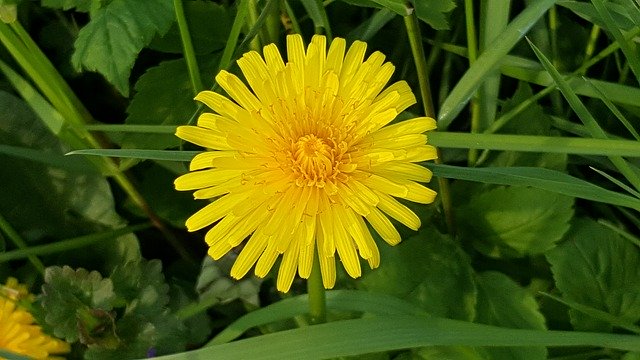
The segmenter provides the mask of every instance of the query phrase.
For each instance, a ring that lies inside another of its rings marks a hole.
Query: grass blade
[[[76,150],[68,153],[65,155],[90,155],[106,157],[133,158],[137,159],[152,160],[179,161],[189,161],[197,154],[201,151],[183,151],[161,150],[129,149],[84,149],[82,150]]]
[[[502,185],[529,186],[565,195],[593,201],[632,208],[640,211],[640,199],[605,189],[586,181],[555,170],[529,167],[504,167],[470,168],[446,165],[426,164],[436,175],[449,178],[486,183]]]
[[[446,99],[442,105],[438,119],[438,127],[444,131],[453,120],[461,111],[468,102],[473,94],[484,81],[486,77],[499,63],[504,57],[524,35],[544,14],[555,2],[555,0],[540,0],[533,2],[514,19],[507,27],[491,44],[488,48],[476,61],[462,77]]]
[[[385,315],[352,320],[345,320],[284,331],[178,354],[158,357],[163,360],[175,360],[188,359],[192,360],[217,358],[226,359],[323,359],[419,347],[459,345],[470,346],[596,346],[631,351],[640,351],[640,337],[636,336],[598,333],[512,329],[420,315]]]

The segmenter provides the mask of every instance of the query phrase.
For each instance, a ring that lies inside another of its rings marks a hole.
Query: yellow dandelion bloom
[[[241,279],[255,264],[255,275],[263,278],[271,269],[278,257],[282,256],[277,282],[278,291],[288,291],[297,272],[302,279],[309,277],[317,248],[324,287],[333,288],[336,277],[335,258],[337,254],[348,274],[355,278],[361,275],[360,257],[367,260],[372,269],[379,265],[380,255],[367,223],[389,244],[396,245],[401,239],[388,216],[415,230],[420,227],[420,219],[396,198],[422,203],[432,203],[437,193],[419,183],[429,182],[432,172],[415,163],[436,158],[436,149],[427,143],[426,131],[435,129],[436,124],[433,118],[420,117],[388,125],[397,115],[417,101],[406,82],[400,81],[384,88],[395,70],[382,53],[374,52],[365,61],[366,43],[357,40],[347,49],[345,39],[334,38],[327,51],[326,37],[315,35],[306,50],[300,35],[291,35],[286,38],[288,59],[285,63],[274,43],[264,47],[263,58],[255,51],[247,52],[237,62],[250,89],[235,75],[223,70],[215,78],[231,99],[211,91],[200,92],[195,98],[214,111],[200,115],[196,126],[179,126],[176,133],[179,138],[212,150],[198,154],[190,163],[190,172],[174,180],[176,190],[195,190],[194,198],[215,200],[186,220],[188,231],[196,231],[216,223],[205,235],[211,257],[217,260],[248,238],[231,271],[232,278]]]
[[[24,355],[37,359],[52,359],[57,357],[51,355],[67,354],[70,350],[69,344],[61,340],[52,337],[42,332],[41,327],[35,324],[35,320],[31,314],[19,304],[19,300],[28,301],[33,301],[33,296],[27,292],[26,286],[18,284],[17,280],[10,277],[5,286],[0,286],[0,349],[6,350],[17,354]]]

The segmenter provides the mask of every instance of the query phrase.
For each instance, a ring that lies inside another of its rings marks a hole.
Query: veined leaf
[[[157,34],[162,35],[167,31],[174,20],[172,0],[114,0],[94,13],[90,22],[80,30],[75,45],[75,51],[71,59],[73,64],[78,70],[82,68],[100,73],[124,95],[129,96],[129,75],[138,54]]]

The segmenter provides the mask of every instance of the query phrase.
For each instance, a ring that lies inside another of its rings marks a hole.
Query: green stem
[[[92,245],[97,242],[102,242],[116,239],[120,236],[142,230],[150,227],[150,224],[147,223],[109,231],[82,236],[66,240],[63,240],[48,244],[28,247],[0,253],[0,263],[12,260],[27,258],[33,256],[44,255],[72,250]]]
[[[0,228],[13,243],[17,248],[24,250],[30,248],[14,228],[9,224],[4,217],[0,213]],[[29,255],[28,258],[34,267],[42,274],[44,275],[45,267],[41,261],[34,255]]]
[[[409,15],[404,17],[405,24],[418,76],[421,98],[425,114],[429,117],[436,118],[431,92],[428,75],[428,70],[420,30],[418,18],[414,11]],[[455,227],[452,201],[449,184],[447,179],[442,177],[438,177],[438,181],[441,199],[445,216],[445,220],[450,234],[455,234]],[[440,150],[438,148],[438,158],[434,161],[438,164],[441,164],[441,160]]]
[[[311,272],[307,284],[309,307],[310,324],[318,324],[326,322],[326,292],[323,283],[319,260],[317,251],[316,251]]]
[[[259,14],[257,7],[257,0],[248,0],[247,4],[248,8],[248,12],[247,25],[249,29],[253,28],[257,22]],[[258,34],[250,42],[250,49],[260,52],[261,50],[261,44]]]
[[[594,24],[592,27],[587,45],[585,49],[585,60],[588,60],[593,54],[595,50],[597,41],[599,37],[601,30],[599,26]]]
[[[331,43],[332,41],[332,33],[330,25],[328,16],[325,10],[325,5],[323,5],[323,1],[321,0],[316,0],[319,10],[320,8],[322,18],[324,23],[326,26],[326,28],[324,28],[324,35],[325,33],[327,39],[327,43]],[[316,35],[322,33],[317,31],[322,29],[316,29]]]
[[[474,16],[473,0],[465,0],[465,10],[466,30],[467,40],[468,56],[469,66],[473,65],[478,55],[478,51],[476,31]],[[480,125],[480,107],[478,101],[477,93],[475,94],[470,103],[471,115],[471,133],[477,133],[481,132]],[[475,149],[470,149],[468,155],[468,162],[469,166],[473,166],[476,162],[478,157],[478,151]]]
[[[204,89],[200,75],[199,67],[195,55],[187,20],[185,16],[184,5],[182,0],[174,0],[174,7],[178,26],[183,46],[183,50],[193,89],[195,94],[199,93],[200,91]]]

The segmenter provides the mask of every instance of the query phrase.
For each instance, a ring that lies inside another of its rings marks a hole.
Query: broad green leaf
[[[611,230],[591,220],[575,220],[571,230],[563,243],[546,254],[557,286],[565,299],[603,311],[624,320],[628,323],[634,323],[640,320],[640,253],[638,248]],[[611,331],[612,327],[609,323],[595,319],[574,310],[570,310],[571,321],[577,330],[601,331]]]
[[[456,7],[456,3],[452,0],[413,0],[416,14],[418,18],[437,30],[445,30],[449,29],[448,14],[450,12]]]
[[[128,115],[125,124],[138,125],[179,125],[186,124],[191,116],[197,109],[186,63],[183,59],[162,62],[158,66],[150,68],[140,77],[135,86],[135,94],[127,109]],[[178,146],[181,140],[171,134],[133,134],[127,133],[121,140],[121,145],[126,148],[141,149],[163,149]],[[208,56],[206,61],[201,61],[202,79],[213,79],[214,64],[217,63],[218,56]]]
[[[129,76],[138,53],[149,44],[155,35],[161,35],[165,33],[174,20],[173,8],[171,0],[114,0],[92,14],[91,21],[80,30],[75,45],[75,51],[71,59],[74,66],[79,70],[83,68],[87,70],[99,72],[125,96],[129,96]]]
[[[476,289],[469,260],[465,254],[451,238],[438,232],[430,227],[425,227],[419,234],[406,240],[394,247],[390,247],[385,244],[380,246],[381,257],[382,261],[379,268],[364,274],[361,281],[356,282],[358,286],[369,291],[388,294],[411,302],[416,304],[429,313],[439,316],[457,319],[472,320],[475,315]]]
[[[498,272],[486,272],[478,275],[476,279],[478,286],[478,297],[476,322],[509,328],[546,330],[544,317],[540,312],[536,301],[531,294],[505,275]],[[542,347],[528,347],[524,348],[516,347],[505,348],[498,347],[484,348],[490,354],[489,359],[520,359],[525,360],[546,359],[546,349]]]
[[[204,55],[224,48],[230,31],[232,18],[228,8],[214,2],[196,1],[184,1],[184,5],[185,15],[188,20],[189,29],[189,33],[193,42],[194,50],[197,55]],[[164,36],[156,36],[149,46],[152,49],[163,52],[179,54],[183,54],[183,47],[178,27],[175,22]]]
[[[446,165],[426,164],[436,176],[473,181],[491,184],[508,185],[528,186],[573,197],[628,207],[640,210],[640,200],[630,196],[605,189],[586,181],[561,172],[547,169],[530,167],[494,168],[469,168]]]
[[[168,292],[170,287],[166,284],[162,270],[162,263],[158,260],[147,261],[143,259],[139,259],[141,260],[128,262],[116,267],[110,276],[110,278],[113,283],[113,289],[117,297],[114,307],[120,307],[125,306],[128,314],[134,313],[141,316],[146,319],[154,318],[164,310],[169,301]]]
[[[88,12],[91,10],[92,4],[96,2],[95,0],[41,0],[42,6],[59,9],[66,10],[74,9],[75,11],[82,12]]]
[[[518,187],[499,187],[471,197],[468,203],[455,210],[462,236],[471,241],[476,249],[488,256],[499,258],[504,257],[519,257],[540,254],[552,248],[562,237],[569,228],[569,221],[573,215],[573,198],[534,188]]]
[[[112,282],[108,279],[103,279],[101,275],[95,271],[90,272],[82,268],[75,270],[67,266],[61,267],[54,266],[46,269],[43,290],[42,304],[46,314],[45,320],[53,330],[55,336],[62,338],[69,342],[74,342],[80,339],[82,331],[91,331],[97,324],[90,324],[91,321],[87,320],[87,316],[107,325],[111,321],[111,317],[108,313],[112,308],[112,304],[115,299]]]
[[[467,70],[454,88],[445,100],[441,107],[438,117],[438,124],[440,129],[445,130],[462,110],[474,93],[483,82],[488,74],[494,69],[505,56],[526,33],[545,13],[555,2],[555,0],[540,0],[531,3],[526,9],[521,12],[478,58],[471,67]]]

